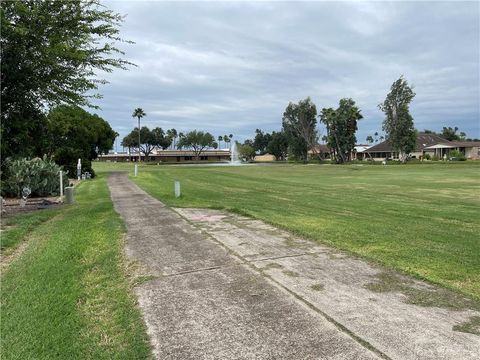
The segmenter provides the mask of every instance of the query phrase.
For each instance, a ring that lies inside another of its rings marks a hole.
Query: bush
[[[77,163],[79,158],[81,159],[82,169],[82,173],[89,172],[93,178],[96,175],[91,165],[91,160],[82,157],[82,150],[69,148],[60,148],[55,154],[55,159],[57,163],[62,165],[65,171],[67,171],[71,178],[76,178],[77,170]]]
[[[24,159],[7,159],[6,162],[4,178],[1,189],[2,195],[21,197],[23,188],[28,187],[31,191],[31,196],[42,196],[55,195],[59,194],[59,171],[63,169],[52,160],[44,156],[44,158],[35,158],[30,160]],[[66,173],[63,179],[64,187],[68,185],[68,177]]]
[[[466,157],[465,156],[461,151],[457,150],[451,150],[449,153],[449,160],[454,161],[466,161]]]
[[[435,155],[432,156],[432,161],[439,161],[439,156],[435,154]]]
[[[428,153],[426,153],[423,158],[425,160],[430,160],[431,158],[430,154]]]

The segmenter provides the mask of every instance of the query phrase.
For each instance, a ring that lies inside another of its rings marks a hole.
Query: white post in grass
[[[60,197],[62,201],[63,199],[63,172],[61,169],[59,173],[60,183]]]
[[[77,179],[80,180],[81,180],[81,160],[79,157],[77,165]]]
[[[174,185],[175,191],[175,197],[177,198],[181,196],[181,192],[180,183],[179,181],[175,181],[175,187]]]
[[[134,169],[134,176],[137,177],[138,173],[138,164],[135,164]]]

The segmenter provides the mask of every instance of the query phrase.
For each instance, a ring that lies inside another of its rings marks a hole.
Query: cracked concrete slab
[[[158,275],[156,279],[141,283],[135,289],[147,326],[156,357],[160,359],[254,359],[292,358],[305,359],[376,359],[385,356],[367,342],[337,324],[294,294],[264,275],[263,271],[257,271],[254,264],[235,254],[235,249],[223,245],[189,221],[150,196],[127,179],[127,174],[113,173],[109,178],[109,185],[114,206],[127,225],[127,253],[131,260],[138,262],[151,273]],[[289,246],[276,250],[264,244],[251,250],[251,259],[261,259],[256,254],[263,256],[286,256]],[[222,221],[222,217],[215,216],[209,220]]]
[[[394,278],[401,286],[386,287],[387,291],[377,284],[386,270],[330,248],[302,239],[262,222],[237,215],[225,213],[219,210],[191,209],[181,208],[176,211],[227,248],[233,250],[239,258],[255,267],[265,275],[321,312],[330,319],[364,340],[391,358],[400,359],[477,359],[480,352],[480,339],[478,335],[454,331],[452,327],[468,322],[472,317],[480,315],[478,303],[423,282],[396,274]],[[371,291],[377,288],[383,291]]]

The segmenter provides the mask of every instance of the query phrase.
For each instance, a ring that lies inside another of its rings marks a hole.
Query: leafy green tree
[[[277,132],[273,131],[271,135],[271,138],[267,145],[266,150],[269,153],[275,156],[276,160],[285,160],[288,152],[288,138],[285,132],[281,131],[282,132]]]
[[[90,99],[101,97],[95,92],[99,84],[107,83],[97,77],[98,71],[109,72],[116,68],[125,69],[129,62],[120,58],[123,53],[115,44],[123,41],[119,35],[119,27],[123,20],[121,16],[107,9],[97,0],[54,1],[32,0],[23,1],[2,1],[0,10],[1,24],[0,53],[1,63],[1,112],[2,158],[14,155],[31,156],[42,155],[44,131],[47,127],[44,112],[45,106],[50,107],[61,104],[78,105],[91,105]]]
[[[91,167],[91,161],[97,158],[99,154],[107,153],[113,146],[115,140],[116,134],[105,120],[95,114],[91,114],[77,106],[60,105],[50,110],[47,117],[47,127],[48,145],[46,148],[46,153],[52,156],[59,165],[63,165],[65,169],[69,171],[70,176],[76,173],[77,159],[82,159],[82,169],[94,174],[93,169]]]
[[[247,144],[241,144],[237,142],[237,148],[239,155],[240,158],[244,161],[252,161],[255,156],[256,155],[255,150],[253,147]]]
[[[353,99],[340,99],[339,106],[336,110],[323,108],[320,117],[320,121],[326,125],[327,133],[327,144],[333,151],[335,159],[337,163],[345,163],[351,160],[351,155],[356,143],[356,139],[355,134],[357,130],[357,124],[359,120],[363,118]]]
[[[318,136],[316,128],[316,118],[317,112],[316,107],[309,97],[296,104],[289,103],[283,115],[282,125],[289,142],[289,149],[293,156],[301,160],[307,161],[307,154],[309,149],[315,150],[315,146],[318,140]]]
[[[267,151],[267,146],[269,142],[271,139],[271,134],[267,133],[265,133],[261,130],[256,128],[255,132],[255,136],[253,142],[253,147],[256,152],[260,154],[265,154]]]
[[[366,138],[366,142],[370,144],[372,144],[374,141],[373,137],[370,135],[369,134]]]
[[[182,149],[183,148],[191,148],[195,155],[196,160],[198,161],[201,154],[204,150],[210,147],[213,147],[215,143],[215,138],[210,133],[201,131],[194,130],[187,133],[179,140],[178,144],[178,148]],[[225,137],[228,138],[228,136]]]
[[[445,139],[451,141],[465,140],[466,136],[465,132],[460,132],[458,135],[457,132],[460,129],[457,127],[453,127],[455,128],[449,127],[443,127],[441,132],[439,135]]]
[[[379,108],[385,113],[385,119],[383,123],[383,129],[385,132],[386,140],[391,146],[394,151],[398,152],[402,161],[406,160],[409,153],[415,149],[416,139],[416,132],[414,127],[413,118],[409,111],[409,105],[415,96],[412,88],[403,77],[401,77],[393,83],[391,87],[390,92],[383,103],[379,104]]]
[[[172,141],[170,137],[166,135],[162,129],[158,127],[151,130],[145,126],[140,129],[140,147],[138,136],[139,133],[138,128],[134,128],[131,133],[124,137],[121,145],[130,148],[140,148],[140,152],[143,152],[146,158],[148,159],[156,147],[160,147],[164,150],[168,148]]]

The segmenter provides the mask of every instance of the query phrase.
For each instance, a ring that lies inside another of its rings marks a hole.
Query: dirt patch
[[[325,288],[323,284],[317,283],[318,284],[314,284],[310,286],[311,289],[315,291],[321,291],[325,289],[323,288]]]
[[[398,275],[391,272],[383,272],[376,276],[375,281],[365,285],[365,288],[377,293],[388,292],[395,292],[403,294],[405,297],[404,302],[407,303],[427,307],[437,307],[452,310],[480,310],[480,302],[453,292],[443,288],[439,288],[417,284],[415,281],[404,276]]]

